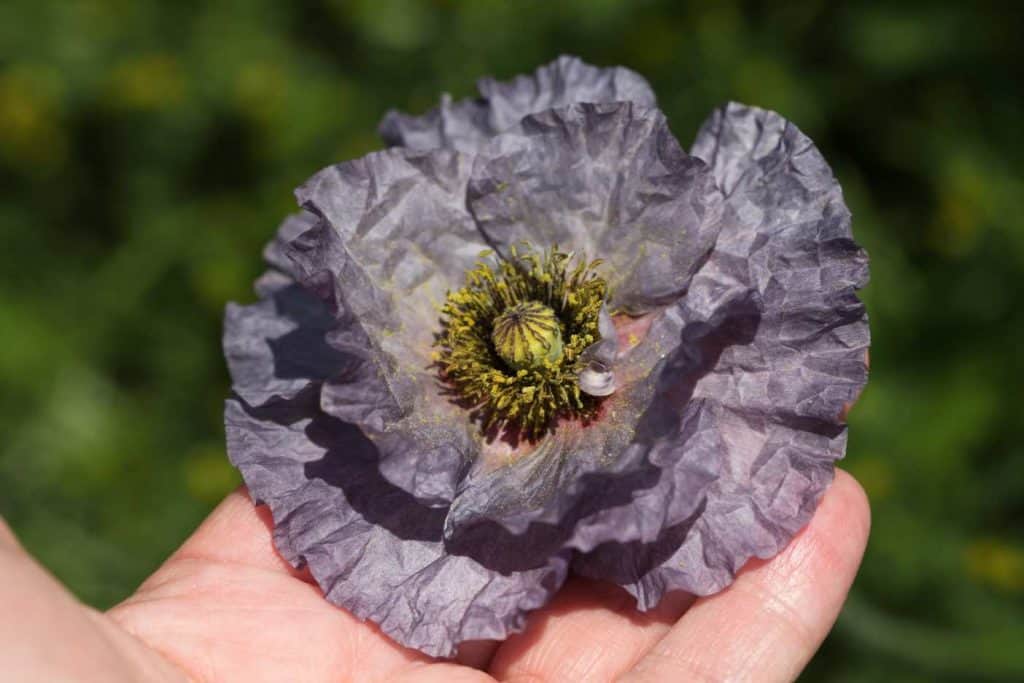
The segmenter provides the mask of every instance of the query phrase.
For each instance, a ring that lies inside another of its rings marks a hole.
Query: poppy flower
[[[276,547],[291,564],[308,567],[328,600],[375,624],[397,642],[435,656],[450,656],[462,640],[501,639],[522,628],[528,612],[545,604],[571,573],[618,583],[648,610],[670,589],[707,595],[725,588],[748,559],[772,557],[807,523],[846,448],[845,414],[867,381],[868,324],[856,291],[867,281],[867,257],[852,239],[850,214],[830,168],[809,138],[776,113],[731,102],[711,113],[688,153],[675,140],[647,82],[627,68],[601,69],[565,56],[527,76],[479,82],[480,98],[442,104],[421,117],[389,112],[380,128],[389,148],[321,170],[295,192],[302,211],[286,220],[264,253],[270,269],[257,283],[258,303],[226,308],[224,347],[234,386],[225,408],[228,451],[256,502],[271,507]]]

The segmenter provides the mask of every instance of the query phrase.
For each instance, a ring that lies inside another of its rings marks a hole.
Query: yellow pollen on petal
[[[442,377],[480,420],[484,432],[492,428],[511,429],[533,440],[542,436],[557,417],[587,417],[593,414],[601,399],[581,394],[577,383],[581,353],[599,337],[598,317],[609,292],[605,281],[595,270],[601,261],[586,262],[554,248],[539,253],[526,245],[522,248],[511,247],[507,256],[486,254],[466,274],[464,287],[448,294],[441,310],[441,330],[435,341],[435,360]]]

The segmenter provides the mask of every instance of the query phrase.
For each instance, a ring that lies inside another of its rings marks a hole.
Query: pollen
[[[600,310],[609,293],[606,282],[598,273],[599,259],[589,263],[555,247],[539,253],[527,244],[523,250],[513,247],[505,258],[486,251],[466,274],[464,287],[448,294],[441,308],[441,330],[435,341],[435,359],[443,380],[449,384],[458,398],[473,409],[486,433],[495,428],[533,439],[541,438],[560,417],[591,417],[601,399],[579,391],[578,374],[582,370],[581,353],[600,338],[598,323]]]

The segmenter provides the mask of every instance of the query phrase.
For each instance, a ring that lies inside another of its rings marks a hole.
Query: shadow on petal
[[[337,326],[337,322],[320,300],[312,296],[299,285],[292,285],[274,294],[277,314],[297,324],[294,330],[276,338],[268,337],[266,341],[270,349],[274,365],[274,377],[281,379],[297,379],[301,378],[324,379],[334,375],[351,360],[348,355],[330,346],[326,340],[326,334]]]
[[[579,556],[574,561],[572,567],[573,571],[583,576],[612,582],[624,586],[636,583],[651,570],[661,565],[673,556],[704,512],[707,500],[702,500],[690,516],[681,522],[665,529],[660,537],[655,541],[646,543],[641,541],[621,542],[611,541],[602,544],[590,552]],[[651,608],[658,603],[656,599],[650,604]],[[644,601],[638,600],[639,606],[645,606]]]
[[[447,507],[430,507],[423,504],[408,492],[396,486],[383,477],[379,469],[380,455],[375,445],[355,426],[321,413],[312,419],[306,430],[307,437],[326,451],[321,459],[304,464],[306,477],[323,480],[328,485],[342,490],[350,506],[368,522],[386,529],[402,540],[441,541]]]
[[[676,347],[647,381],[654,383],[647,406],[637,422],[633,446],[628,449],[637,455],[608,467],[585,470],[581,453],[559,451],[557,437],[510,467],[495,471],[460,493],[446,522],[445,537],[448,552],[467,555],[497,572],[508,573],[540,566],[548,556],[568,547],[585,551],[609,543],[623,553],[619,563],[639,567],[640,574],[672,554],[686,536],[689,526],[674,525],[667,529],[656,528],[663,520],[694,519],[701,508],[706,487],[716,479],[715,470],[700,463],[684,464],[695,418],[703,406],[691,400],[698,382],[717,367],[720,357],[728,348],[752,342],[761,320],[757,297],[739,297],[710,321],[692,321],[674,334]],[[631,543],[617,541],[626,533],[654,528],[657,537]],[[540,504],[530,502],[529,494],[551,490],[553,499]],[[518,520],[508,516],[507,511],[515,509]],[[587,429],[601,429],[600,421]],[[685,498],[674,502],[680,490]],[[617,577],[595,576],[616,581]],[[516,523],[523,531],[513,531]]]
[[[610,507],[624,506],[632,500],[635,491],[650,488],[656,484],[660,473],[651,463],[645,463],[636,470],[626,473],[611,473],[597,472],[581,475],[579,482],[580,493],[575,504],[555,525],[537,522],[530,523],[525,532],[520,534],[512,533],[500,520],[478,517],[470,523],[450,526],[446,540],[446,547],[450,553],[469,556],[486,567],[504,574],[529,570],[546,564],[551,557],[567,546],[576,533],[577,524],[583,519]]]
[[[368,522],[386,529],[400,539],[439,542],[442,538],[447,507],[431,507],[423,504],[408,492],[396,486],[383,477],[379,469],[380,455],[378,449],[356,426],[325,414],[319,408],[319,390],[312,386],[289,400],[280,400],[256,407],[247,404],[239,397],[235,397],[246,413],[256,419],[284,426],[292,425],[303,420],[310,420],[304,431],[310,443],[324,452],[321,458],[303,464],[304,475],[310,480],[317,479],[342,491],[350,507]]]
[[[685,412],[681,407],[689,403],[699,382],[716,368],[723,353],[730,347],[748,345],[754,341],[761,321],[761,311],[756,296],[748,295],[729,302],[710,320],[685,323],[679,335],[678,346],[666,359],[657,374],[657,381],[653,399],[637,424],[637,441],[648,443],[664,438],[671,438],[672,432],[680,427]]]

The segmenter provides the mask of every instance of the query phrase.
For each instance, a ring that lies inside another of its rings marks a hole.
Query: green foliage
[[[872,381],[852,416],[848,466],[866,485],[875,510],[872,540],[848,610],[807,674],[808,680],[1021,680],[1024,676],[1024,463],[1019,400],[1024,369],[1024,206],[1020,25],[1020,4],[920,2],[781,3],[570,0],[566,2],[422,0],[163,2],[132,0],[5,0],[0,7],[0,508],[29,548],[85,601],[105,607],[129,592],[238,480],[223,458],[221,402],[229,389],[218,342],[224,301],[252,301],[250,283],[261,270],[259,251],[281,218],[295,207],[288,192],[320,167],[376,148],[375,124],[388,106],[422,112],[443,89],[464,97],[479,74],[511,77],[565,52],[602,64],[628,64],[650,78],[675,132],[686,145],[712,107],[730,98],[779,110],[814,138],[836,170],[853,211],[855,233],[872,254],[872,283],[864,293],[874,324]]]

